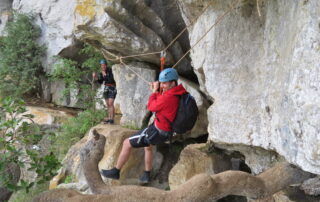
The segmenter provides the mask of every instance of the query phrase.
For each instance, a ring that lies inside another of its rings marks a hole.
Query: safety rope
[[[261,17],[260,7],[259,4],[259,0],[256,0],[257,10],[259,17]]]
[[[188,28],[192,25],[193,25],[193,24],[198,18],[204,14],[207,9],[211,4],[209,2],[208,4],[203,10],[200,15],[193,19],[188,26],[187,26],[175,37],[167,47],[162,50],[163,51],[165,52],[180,36],[184,33],[187,29]]]
[[[157,52],[153,52],[141,54],[131,55],[127,56],[123,56],[119,57],[119,59],[120,61],[120,58],[123,59],[135,57],[144,56],[152,55],[159,54],[162,52],[160,51],[155,51]]]
[[[120,58],[120,63],[124,65],[130,69],[128,70],[131,70],[133,72],[144,81],[147,83],[148,83],[150,82],[145,79],[135,71],[128,65],[123,62],[122,58]]]

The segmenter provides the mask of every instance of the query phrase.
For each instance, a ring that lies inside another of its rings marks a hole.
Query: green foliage
[[[82,77],[83,73],[82,71],[79,71],[77,62],[69,59],[61,58],[60,57],[61,62],[56,64],[54,70],[52,74],[50,75],[53,80],[63,80],[68,87],[71,88],[77,88],[77,82],[80,82]]]
[[[40,29],[32,24],[32,18],[26,15],[20,14],[14,14],[14,20],[8,23],[6,29],[6,36],[0,38],[0,94],[9,96],[20,97],[25,94],[36,88],[39,82],[38,76],[37,76],[42,67],[41,63],[41,59],[44,54],[45,48],[37,44],[36,40],[40,37]]]
[[[81,65],[82,69],[83,68],[89,69],[87,70],[91,72],[90,73],[94,71],[99,71],[100,66],[99,62],[103,57],[103,55],[93,47],[91,45],[87,44],[85,44],[83,49],[80,52],[83,56],[87,58]],[[111,65],[110,63],[109,65]],[[109,64],[109,61],[108,62]]]
[[[79,93],[77,97],[82,104],[84,108],[94,108],[96,102],[101,99],[95,99],[96,92],[94,86],[94,81],[92,77],[92,72],[98,71],[100,67],[99,60],[104,57],[99,52],[91,46],[86,43],[80,53],[83,58],[87,58],[82,64],[76,61],[70,59],[58,57],[59,62],[55,65],[54,71],[48,76],[53,80],[58,81],[63,81],[66,85],[64,92],[64,96],[70,96],[70,92],[75,89],[79,89]]]
[[[71,175],[67,175],[69,176],[66,176],[63,182],[64,183],[66,183],[67,184],[72,182],[73,180],[73,176]]]
[[[33,198],[39,194],[45,191],[46,191],[49,186],[49,182],[48,182],[41,184],[37,184],[32,187],[26,193],[26,190],[20,190],[13,194],[10,199],[9,202],[26,202],[33,201]]]
[[[105,110],[97,110],[89,109],[79,113],[77,117],[71,118],[65,123],[63,125],[60,132],[56,135],[53,146],[53,150],[58,154],[60,159],[62,159],[72,145],[79,141],[89,130],[91,128],[99,123],[106,115],[106,114]]]
[[[52,153],[43,156],[37,150],[29,148],[34,144],[38,142],[41,138],[40,130],[32,121],[33,116],[29,114],[25,114],[26,110],[24,101],[20,99],[14,99],[10,97],[3,98],[0,104],[2,113],[6,114],[6,118],[1,117],[0,122],[0,149],[1,153],[0,162],[0,180],[3,186],[12,191],[23,189],[27,192],[35,183],[40,184],[50,179],[55,173],[60,164],[57,159]],[[13,177],[10,173],[6,172],[7,166],[12,163],[18,165],[21,169],[27,163],[32,166],[27,170],[35,171],[37,174],[37,178],[35,182],[30,182],[21,180],[16,184],[12,182]],[[29,159],[31,160],[24,160]]]

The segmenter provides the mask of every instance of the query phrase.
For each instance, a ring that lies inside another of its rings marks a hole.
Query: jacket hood
[[[178,95],[182,95],[188,92],[186,90],[181,83],[180,85],[179,83],[179,85],[174,87],[170,89],[166,92],[163,94]]]

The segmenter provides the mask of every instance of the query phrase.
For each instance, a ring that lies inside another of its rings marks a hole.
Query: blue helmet
[[[159,77],[159,81],[162,82],[166,82],[174,80],[178,80],[178,75],[177,71],[173,68],[168,68],[164,69],[160,74]]]
[[[107,64],[107,61],[105,59],[101,59],[100,62],[100,64]]]

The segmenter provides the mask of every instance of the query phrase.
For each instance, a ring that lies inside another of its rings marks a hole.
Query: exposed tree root
[[[257,176],[253,176],[247,173],[239,171],[228,171],[213,175],[203,174],[196,175],[185,183],[180,185],[178,189],[171,191],[166,191],[150,187],[134,186],[109,186],[104,183],[98,169],[98,164],[102,157],[105,143],[105,137],[94,131],[94,137],[81,149],[81,160],[83,165],[84,173],[90,188],[94,195],[83,195],[73,190],[59,189],[44,192],[33,200],[37,202],[57,201],[61,202],[98,201],[158,201],[198,201],[210,201],[218,199],[228,195],[240,195],[255,199],[262,198],[269,196],[283,189],[290,184],[300,183],[311,176],[301,170],[287,163],[280,164],[272,168]]]

